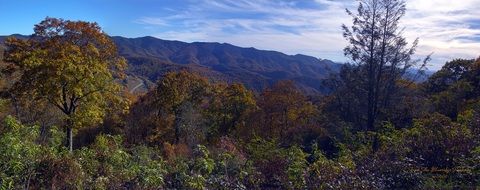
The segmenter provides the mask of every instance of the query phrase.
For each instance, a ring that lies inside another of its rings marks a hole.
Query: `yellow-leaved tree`
[[[21,73],[20,77],[9,89],[9,93],[19,96],[28,97],[35,100],[44,101],[59,109],[64,115],[63,121],[66,131],[66,145],[72,152],[73,146],[72,129],[95,124],[101,122],[107,110],[114,104],[122,102],[120,94],[121,86],[115,82],[115,78],[121,78],[126,65],[125,59],[117,55],[116,47],[109,37],[101,29],[96,22],[72,21],[48,17],[34,27],[34,34],[25,40],[10,38],[6,41],[6,50],[4,60]]]

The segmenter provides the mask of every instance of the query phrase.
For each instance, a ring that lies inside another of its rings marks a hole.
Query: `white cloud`
[[[135,23],[142,24],[150,25],[163,26],[167,26],[168,24],[168,23],[165,19],[161,18],[147,17],[143,17],[135,21]]]
[[[160,26],[162,30],[152,35],[164,39],[180,40],[189,42],[196,41],[224,42],[245,47],[255,47],[259,49],[277,50],[289,54],[301,53],[339,61],[345,61],[342,50],[346,44],[340,27],[343,22],[348,25],[352,22],[345,12],[345,8],[354,9],[357,3],[352,0],[314,0],[318,7],[312,8],[296,6],[300,1],[237,0],[236,0],[200,0],[200,3],[191,4],[186,10],[166,17],[146,17],[138,19],[137,23]],[[407,13],[401,24],[406,27],[405,35],[410,42],[419,36],[420,42],[417,53],[420,58],[434,52],[431,68],[438,69],[445,61],[455,58],[473,58],[480,55],[480,40],[471,38],[480,35],[480,28],[473,28],[470,24],[475,20],[480,21],[476,16],[480,15],[480,0],[465,0],[461,2],[449,0],[437,0],[433,1],[421,0],[407,0]],[[169,24],[177,27],[168,28]]]
[[[480,22],[478,15],[480,15],[480,0],[463,0],[461,1],[443,0],[428,1],[424,0],[409,0],[407,3],[407,13],[403,21],[403,25],[407,27],[405,35],[410,39],[416,37],[420,37],[420,43],[418,49],[419,54],[426,54],[429,52],[434,52],[433,59],[433,63],[432,67],[436,69],[440,68],[442,64],[449,60],[456,58],[474,58],[480,56],[480,40],[467,40],[476,36],[480,36],[480,28],[474,28],[471,26],[472,22]]]

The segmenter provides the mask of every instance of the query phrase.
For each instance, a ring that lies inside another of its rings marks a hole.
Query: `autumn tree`
[[[274,137],[278,136],[281,138],[286,136],[287,131],[295,127],[301,127],[310,124],[316,113],[316,107],[309,101],[305,95],[300,92],[292,81],[280,81],[264,91],[261,96],[258,105],[259,105],[262,117],[260,121],[254,121],[263,127],[262,131],[266,132]]]
[[[246,127],[245,124],[246,121],[250,115],[256,108],[256,102],[252,92],[245,88],[245,86],[241,84],[236,83],[230,85],[222,84],[216,85],[214,89],[213,97],[210,99],[208,108],[207,113],[209,119],[210,131],[210,135],[217,137],[221,136],[226,135],[237,129],[239,127]]]
[[[67,137],[67,146],[71,152],[73,143],[72,134],[72,129],[101,122],[105,112],[109,108],[111,103],[121,101],[118,93],[121,88],[114,80],[115,77],[122,77],[126,63],[124,59],[118,56],[115,45],[96,23],[80,21],[72,21],[48,17],[34,27],[34,33],[26,40],[11,38],[6,41],[5,61],[11,63],[13,67],[21,72],[20,79],[9,89],[10,93],[40,101],[44,101],[57,108],[63,113]]]
[[[155,99],[156,105],[160,107],[158,114],[159,117],[169,117],[173,119],[173,126],[169,129],[173,129],[174,139],[174,143],[179,143],[181,136],[185,130],[189,130],[189,128],[196,127],[202,123],[199,122],[194,122],[194,120],[200,120],[200,118],[193,118],[198,117],[198,113],[191,112],[186,114],[186,111],[193,111],[190,109],[198,109],[204,100],[205,97],[209,91],[209,83],[206,79],[196,74],[189,73],[186,71],[182,71],[177,73],[168,73],[163,79],[158,82],[158,86],[155,90]]]
[[[142,97],[132,107],[129,119],[129,131],[133,132],[131,140],[136,141],[143,141],[146,137],[149,143],[156,144],[166,142],[177,144],[189,139],[186,138],[194,138],[201,139],[206,132],[204,128],[204,116],[202,110],[207,102],[206,98],[210,95],[210,84],[207,79],[197,74],[186,71],[168,73],[157,82],[157,87]]]
[[[362,122],[365,130],[373,130],[381,109],[387,109],[391,104],[391,100],[397,90],[397,80],[402,78],[406,74],[408,69],[415,65],[418,61],[411,58],[415,51],[418,40],[413,41],[412,46],[408,47],[408,43],[402,35],[403,30],[399,27],[399,23],[406,10],[404,0],[360,0],[356,14],[347,9],[347,13],[353,18],[353,24],[350,28],[343,24],[343,35],[349,44],[344,50],[344,54],[349,57],[351,62],[346,66],[356,67],[351,70],[349,76],[354,76],[355,80],[347,80],[346,83],[352,81],[357,83],[355,86],[360,94],[354,96],[360,102],[365,102],[366,113],[359,113],[361,119],[365,118],[366,121]]]

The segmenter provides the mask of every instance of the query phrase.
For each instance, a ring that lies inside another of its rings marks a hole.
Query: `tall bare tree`
[[[343,24],[343,36],[350,43],[344,50],[344,54],[351,59],[350,66],[356,67],[355,71],[359,74],[357,80],[360,80],[361,90],[365,95],[361,101],[366,101],[366,123],[363,128],[366,130],[373,130],[380,110],[389,106],[391,98],[397,89],[396,82],[406,74],[408,69],[417,64],[420,60],[413,60],[411,55],[414,55],[418,40],[417,38],[410,47],[406,40],[402,35],[403,29],[399,27],[400,19],[404,16],[406,9],[404,0],[359,0],[359,5],[356,13],[346,9],[347,13],[353,18],[353,24],[349,27]]]

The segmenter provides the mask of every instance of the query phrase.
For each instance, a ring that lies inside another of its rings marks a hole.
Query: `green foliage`
[[[350,169],[342,164],[329,159],[321,152],[316,145],[313,148],[313,157],[314,159],[307,169],[306,180],[307,178],[307,187],[310,189],[366,189],[371,186],[367,185],[368,181],[361,181],[360,177],[355,174],[354,170]]]
[[[21,124],[9,115],[5,120],[4,128],[0,137],[0,180],[0,184],[7,189],[11,187],[20,188],[27,188],[31,182],[31,178],[36,175],[35,169],[42,154],[42,149],[40,145],[36,144],[36,141],[39,135],[39,130],[38,126],[34,126],[28,127]]]
[[[431,95],[432,104],[435,108],[436,111],[449,117],[455,119],[464,108],[469,106],[473,100],[477,99],[480,95],[479,91],[480,91],[479,83],[480,79],[478,75],[480,72],[480,60],[474,60],[456,59],[445,64],[440,71],[437,72],[428,79],[424,84],[425,91]]]
[[[152,148],[144,146],[140,146],[134,148],[131,153],[133,157],[132,164],[129,169],[133,170],[136,174],[136,180],[137,186],[145,189],[152,188],[156,188],[160,187],[164,185],[164,175],[167,173],[165,163],[158,153]]]
[[[305,174],[307,167],[308,167],[306,157],[309,155],[304,152],[299,147],[295,146],[293,146],[287,150],[288,154],[288,164],[287,171],[289,187],[291,189],[304,189],[306,186]]]
[[[53,187],[70,189],[75,188],[86,188],[105,189],[118,188],[128,184],[138,188],[157,188],[164,185],[164,176],[166,172],[165,164],[159,154],[152,148],[139,146],[127,151],[123,146],[121,137],[117,136],[102,135],[98,136],[90,148],[84,148],[75,151],[73,156],[61,145],[61,135],[55,127],[51,127],[48,143],[43,145],[38,144],[39,131],[37,126],[28,127],[21,124],[11,117],[7,117],[0,137],[0,141],[4,146],[0,146],[0,166],[1,170],[0,175],[0,183],[3,189],[32,187],[39,188]]]
[[[78,151],[79,159],[82,160],[82,167],[87,168],[86,173],[90,175],[91,186],[98,188],[109,188],[116,187],[113,185],[121,185],[123,181],[127,181],[135,176],[134,175],[133,170],[130,170],[131,155],[124,150],[121,145],[121,137],[117,136],[99,135],[96,139],[91,149],[84,148]]]
[[[196,157],[194,167],[194,172],[204,175],[209,175],[213,170],[215,165],[214,164],[214,160],[210,158],[209,157],[209,152],[207,148],[205,146],[201,145],[197,145],[197,147],[195,151],[195,155]]]
[[[410,154],[411,158],[417,160],[419,165],[428,168],[434,167],[441,168],[451,168],[455,166],[458,159],[464,158],[472,148],[472,143],[473,137],[470,130],[466,127],[453,122],[449,118],[439,114],[433,114],[427,118],[416,121],[413,128],[409,129],[406,133],[405,141],[407,145],[411,150]]]

